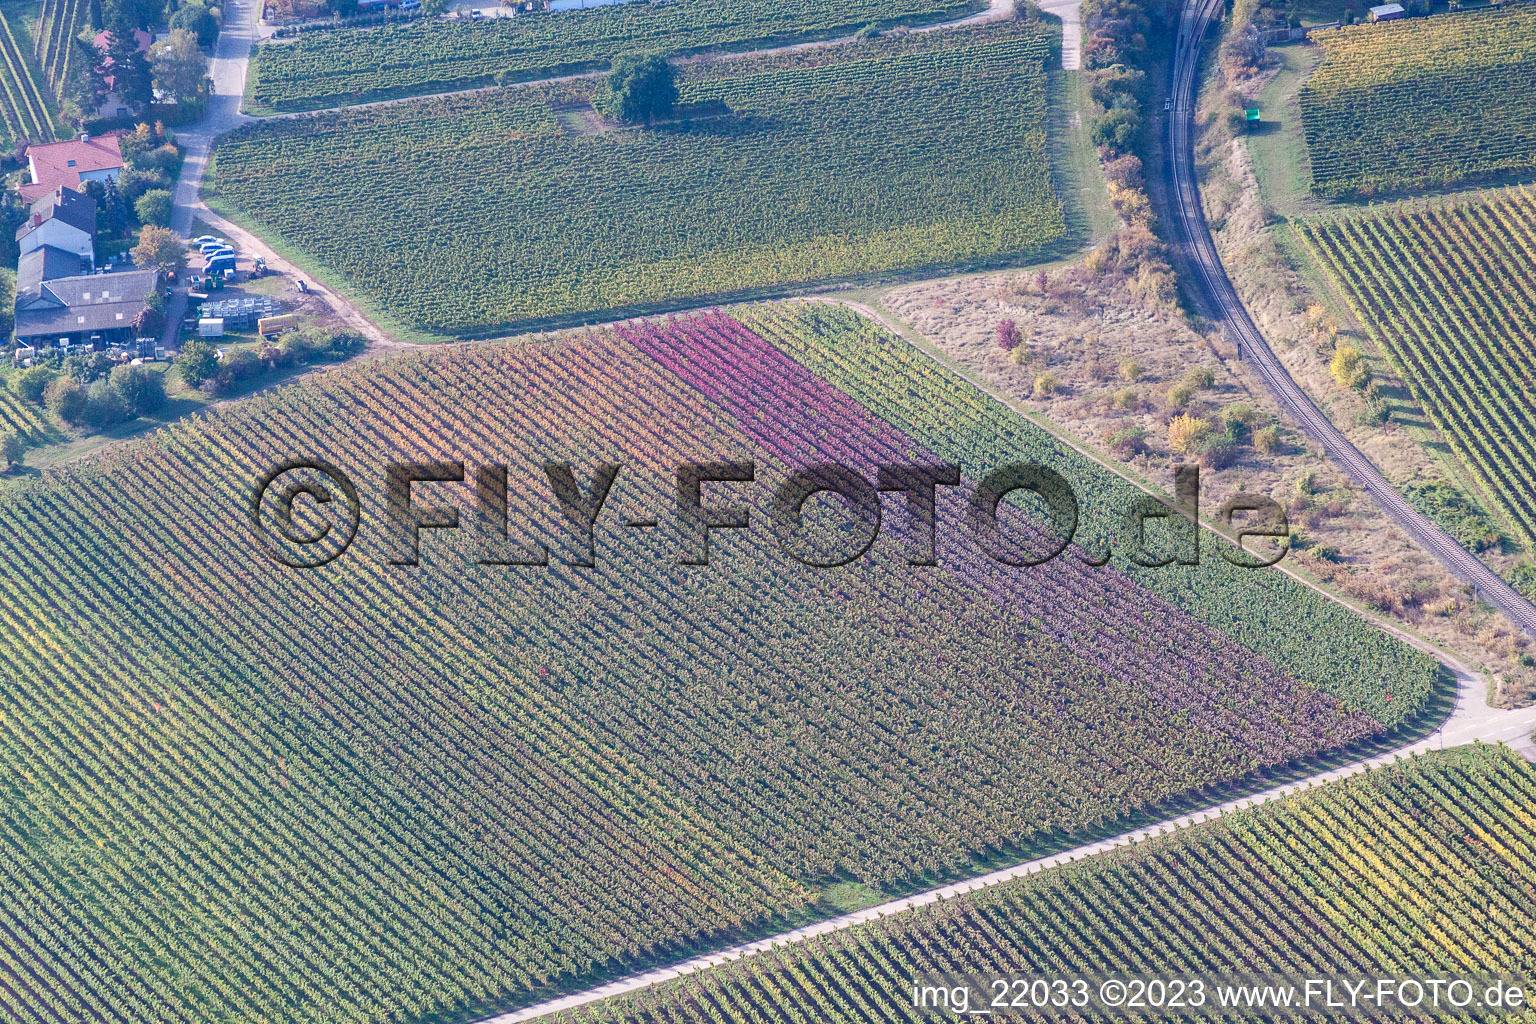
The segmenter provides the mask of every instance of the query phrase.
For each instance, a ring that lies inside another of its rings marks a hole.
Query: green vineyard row
[[[1379,345],[1388,353],[1415,398],[1524,539],[1536,542],[1536,419],[1536,289],[1527,270],[1536,259],[1536,196],[1522,187],[1449,203],[1393,205],[1360,214],[1301,224],[1301,233]]]
[[[834,461],[870,474],[876,462],[995,459],[1034,453],[1067,474],[1095,519],[1117,519],[1127,486],[850,313],[806,304],[638,323],[561,338],[435,350],[348,366],[185,421],[95,461],[65,468],[0,499],[0,777],[0,1020],[8,1024],[135,1024],[150,1020],[262,1020],[277,1024],[472,1019],[635,964],[803,918],[836,879],[901,886],[972,870],[986,858],[1071,837],[1410,725],[1431,701],[1436,663],[1282,575],[1233,569],[1215,556],[1166,576],[1087,566],[1076,553],[1029,571],[1009,570],[961,546],[955,506],[942,510],[940,566],[914,567],[894,532],[856,564],[827,571],[787,560],[766,524],[715,533],[710,566],[680,565],[675,527],[640,533],[612,525],[645,514],[670,524],[680,463],[751,458],[762,489],[805,465]],[[293,458],[326,458],[356,482],[360,522],[354,547],[320,570],[292,571],[267,558],[248,521],[255,480]],[[462,531],[422,530],[420,566],[392,566],[385,465],[448,458],[507,467],[510,540],[546,539],[548,566],[485,565],[478,552],[496,539],[461,484],[421,485],[419,500],[466,508]],[[585,569],[538,468],[549,458],[570,460],[583,482],[603,462],[622,465]],[[708,500],[764,507],[751,488],[714,492]]]
[[[1536,885],[1536,770],[1505,748],[1475,746],[1426,755],[1097,857],[792,947],[784,947],[627,997],[545,1019],[552,1024],[905,1024],[953,1017],[914,1005],[913,983],[922,978],[990,976],[1064,978],[1087,975],[1346,977],[1355,979],[1505,975],[1528,980],[1536,969],[1536,917],[1529,897]],[[1315,1005],[1304,1019],[1333,1021],[1528,1019],[1527,1012],[1423,1010],[1408,1015],[1367,1005],[1331,1014]],[[1125,1011],[1037,1009],[1007,1010],[1004,1019],[1036,1022],[1126,1020]],[[1145,1011],[1135,1019],[1250,1020],[1262,1015],[1208,1006],[1166,1015]],[[983,1007],[998,993],[981,989]]]
[[[1536,7],[1511,5],[1497,9],[1348,27],[1312,34],[1323,55],[1319,68],[1300,90],[1299,100],[1314,190],[1324,196],[1399,192],[1528,171],[1536,166],[1536,25]]]
[[[479,336],[515,328],[607,319],[879,272],[1011,259],[1040,252],[1065,234],[1060,201],[1053,191],[1045,135],[1045,61],[1053,42],[1039,26],[1011,23],[844,45],[782,57],[715,62],[691,67],[680,83],[685,117],[643,128],[604,124],[591,107],[593,83],[580,81],[260,123],[238,129],[218,145],[213,202],[281,239],[407,326],[440,335]]]
[[[279,110],[301,110],[486,85],[494,79],[529,80],[603,68],[618,54],[643,52],[694,53],[706,50],[759,47],[781,41],[828,38],[852,33],[868,25],[888,25],[958,18],[983,6],[975,0],[788,0],[782,2],[711,0],[691,0],[685,3],[633,2],[581,11],[490,19],[483,23],[422,20],[410,24],[306,34],[292,42],[258,47],[252,61],[247,86],[248,105]]]

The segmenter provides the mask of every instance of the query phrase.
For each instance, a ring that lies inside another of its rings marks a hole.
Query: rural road
[[[1210,25],[1223,9],[1220,0],[1187,0],[1181,21],[1173,71],[1172,104],[1168,117],[1167,183],[1174,237],[1171,241],[1180,280],[1196,286],[1197,296],[1207,315],[1222,328],[1226,337],[1238,339],[1244,359],[1255,368],[1279,404],[1311,439],[1316,442],[1372,497],[1379,508],[1459,580],[1475,588],[1478,597],[1499,611],[1525,633],[1536,638],[1536,607],[1403,499],[1373,464],[1355,448],[1292,380],[1253,321],[1226,274],[1203,213],[1193,158],[1193,123],[1199,50]]]
[[[209,73],[214,85],[201,121],[177,131],[177,139],[184,148],[184,162],[174,190],[171,228],[183,237],[189,237],[194,218],[202,220],[228,238],[245,254],[264,257],[269,270],[310,280],[255,235],[209,211],[199,195],[213,145],[219,136],[252,120],[240,112],[251,51],[258,38],[258,14],[263,0],[226,0],[224,25],[216,44]],[[397,341],[377,326],[352,302],[328,289],[311,286],[310,293],[326,303],[343,323],[362,334],[375,347],[417,347]],[[163,344],[170,348],[188,304],[185,288],[172,289]]]

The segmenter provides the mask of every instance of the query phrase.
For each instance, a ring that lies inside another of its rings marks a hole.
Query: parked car
[[[401,0],[398,7],[399,11],[404,12],[418,10],[422,7],[421,0]]]

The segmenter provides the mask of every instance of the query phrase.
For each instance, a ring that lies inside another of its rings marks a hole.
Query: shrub
[[[1184,375],[1183,380],[1190,384],[1195,390],[1211,388],[1215,381],[1215,374],[1213,369],[1207,366],[1199,366],[1191,369]]]
[[[1140,404],[1140,393],[1134,388],[1126,387],[1115,392],[1112,401],[1114,408],[1122,410],[1129,410],[1137,408]]]
[[[22,464],[25,453],[25,443],[17,432],[12,431],[5,434],[0,441],[0,460],[7,471]]]
[[[614,60],[607,82],[606,111],[610,116],[628,123],[645,123],[670,116],[675,107],[678,95],[673,66],[661,55],[619,57]]]
[[[200,388],[218,372],[218,361],[215,348],[209,343],[201,341],[194,341],[189,343],[175,361],[174,368],[184,382],[191,388]]]
[[[82,422],[91,429],[100,430],[130,418],[132,414],[123,398],[108,380],[98,380],[91,384],[86,394],[86,400],[81,416]]]
[[[1352,389],[1364,389],[1369,381],[1369,371],[1359,350],[1351,345],[1344,345],[1337,348],[1329,366],[1330,374],[1339,386]]]
[[[1202,467],[1214,470],[1225,468],[1236,461],[1239,454],[1239,447],[1228,440],[1225,435],[1216,435],[1199,447],[1199,462]]]
[[[102,352],[87,352],[68,356],[63,363],[64,373],[80,385],[87,385],[107,375],[115,364],[109,355]]]
[[[996,343],[999,348],[1006,352],[1011,352],[1023,343],[1023,338],[1015,322],[1009,318],[998,321],[995,331]]]
[[[1182,413],[1171,421],[1168,428],[1168,442],[1170,449],[1176,452],[1186,454],[1197,451],[1201,443],[1208,435],[1211,429],[1209,422],[1203,419]]]
[[[1250,403],[1235,403],[1226,407],[1222,412],[1223,423],[1230,424],[1236,423],[1246,427],[1251,428],[1258,418],[1258,412]]]
[[[1094,145],[1115,153],[1124,152],[1132,146],[1141,129],[1141,117],[1136,111],[1122,107],[1111,109],[1093,121],[1091,132],[1091,138]]]
[[[1123,459],[1146,452],[1148,448],[1146,430],[1138,425],[1134,425],[1111,433],[1106,439],[1107,445],[1116,456]]]
[[[162,189],[154,189],[145,192],[134,204],[135,215],[141,224],[168,227],[172,212],[172,197],[170,191]]]
[[[1281,435],[1279,425],[1270,425],[1255,431],[1253,437],[1253,444],[1256,450],[1268,454],[1277,453],[1281,447]]]
[[[1186,381],[1179,381],[1168,388],[1166,395],[1167,403],[1170,408],[1181,409],[1188,405],[1194,395],[1195,390],[1193,386]]]
[[[85,388],[70,376],[61,376],[52,381],[46,386],[44,394],[46,406],[49,412],[66,424],[78,425],[83,421],[87,400]]]
[[[1119,372],[1122,379],[1128,382],[1135,382],[1142,377],[1145,371],[1144,365],[1138,360],[1134,358],[1127,358],[1120,363]]]
[[[32,404],[39,405],[43,403],[45,391],[49,383],[58,377],[58,373],[52,367],[45,365],[35,365],[22,371],[13,378],[13,387],[19,397]]]
[[[157,412],[164,406],[166,395],[162,373],[146,366],[136,366],[122,365],[112,370],[108,378],[109,384],[122,401],[130,416],[145,416]]]
[[[1051,396],[1060,389],[1059,379],[1053,374],[1048,372],[1036,376],[1033,387],[1033,395],[1038,398]]]
[[[246,350],[228,352],[220,363],[212,381],[213,390],[218,394],[226,394],[235,389],[238,384],[261,373],[265,368],[257,355],[253,352]]]

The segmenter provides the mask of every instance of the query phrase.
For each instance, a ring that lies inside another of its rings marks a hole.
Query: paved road
[[[1310,438],[1319,444],[1372,497],[1380,509],[1459,580],[1476,588],[1477,594],[1530,636],[1536,636],[1536,607],[1430,521],[1408,505],[1369,460],[1350,443],[1289,376],[1250,317],[1225,272],[1204,217],[1192,155],[1193,117],[1199,52],[1206,32],[1223,7],[1218,0],[1185,0],[1174,65],[1172,107],[1168,117],[1168,183],[1175,256],[1181,280],[1195,284],[1204,311],[1223,328],[1225,336],[1240,343],[1243,357],[1255,368],[1275,398]]]

